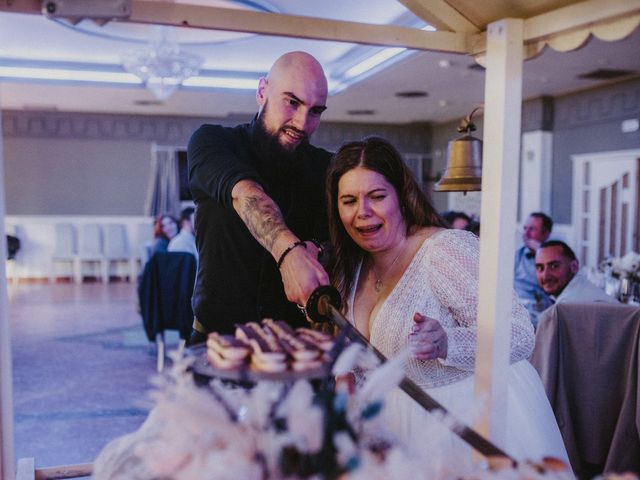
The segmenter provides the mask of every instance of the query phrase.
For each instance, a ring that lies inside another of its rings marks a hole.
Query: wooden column
[[[10,331],[8,313],[8,301],[6,271],[6,239],[4,219],[5,215],[4,161],[3,156],[3,143],[1,113],[2,109],[0,104],[0,219],[0,266],[0,478],[9,480],[14,478],[14,456],[12,374]]]
[[[475,389],[477,397],[485,399],[485,410],[475,426],[478,431],[499,444],[503,444],[506,420],[507,370],[509,365],[511,294],[513,287],[513,262],[514,256],[521,126],[523,43],[523,21],[519,19],[506,19],[489,24],[487,31],[486,70],[485,87],[482,189],[482,203],[481,208],[482,230],[480,246],[480,283],[478,313],[478,335]]]

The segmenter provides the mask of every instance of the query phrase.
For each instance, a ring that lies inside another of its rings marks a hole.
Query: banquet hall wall
[[[72,224],[80,241],[83,228],[87,223],[99,223],[104,231],[112,223],[123,225],[127,233],[129,262],[113,262],[115,276],[124,277],[144,259],[139,253],[152,239],[140,243],[140,227],[153,222],[144,210],[150,184],[156,147],[166,147],[184,150],[193,131],[204,123],[219,123],[231,126],[252,118],[201,118],[38,111],[4,111],[2,119],[4,148],[6,211],[5,223],[7,232],[21,238],[21,249],[13,262],[9,264],[8,273],[11,278],[20,280],[45,279],[58,274],[68,277],[72,270],[70,262],[54,264],[54,231],[57,224]],[[429,149],[429,133],[427,124],[392,125],[347,124],[329,123],[322,126],[314,137],[314,144],[333,150],[346,140],[376,134],[389,138],[407,155],[423,157]],[[89,277],[101,270],[94,263]]]
[[[551,137],[550,163],[551,169],[550,202],[549,213],[560,228],[569,229],[572,223],[572,182],[573,168],[571,156],[586,153],[640,149],[640,130],[624,133],[621,128],[624,120],[640,121],[640,77],[609,84],[605,87],[589,89],[557,97],[545,97],[526,100],[523,105],[522,124],[523,135],[535,132],[549,132]],[[458,121],[435,125],[431,127],[433,171],[439,172],[445,169],[447,142],[454,138]],[[466,200],[469,209],[480,209],[470,202],[479,201],[480,196],[468,195],[466,199],[459,193],[452,193],[447,200],[449,209],[459,200],[463,206]],[[482,116],[474,121],[479,130],[473,134],[482,139]],[[520,182],[521,195],[526,189],[522,187],[528,180],[521,175]],[[521,212],[517,221],[522,222],[529,212]],[[521,157],[519,166],[522,173],[523,161]]]
[[[33,225],[32,234],[28,230],[21,255],[16,261],[18,278],[47,277],[47,266],[42,266],[50,255],[52,225],[61,220],[79,224],[93,220],[105,224],[119,221],[126,224],[131,237],[136,224],[152,221],[143,211],[151,174],[154,145],[184,149],[192,132],[201,124],[214,122],[233,125],[251,118],[204,118],[41,111],[2,111],[7,231],[12,234],[18,226]],[[636,78],[607,86],[553,98],[545,97],[526,100],[523,106],[522,126],[523,136],[542,131],[553,139],[550,147],[551,185],[532,185],[529,179],[521,179],[521,196],[538,188],[548,188],[550,213],[556,222],[556,231],[561,237],[570,238],[572,226],[571,155],[587,152],[601,152],[640,148],[640,131],[622,133],[621,121],[640,118],[640,79]],[[386,137],[404,154],[422,160],[423,178],[432,180],[445,169],[447,142],[457,136],[457,121],[438,124],[417,123],[404,125],[325,122],[313,137],[314,144],[333,150],[345,141],[374,134]],[[462,205],[462,210],[479,212],[480,194],[441,193],[431,192],[432,182],[425,182],[425,189],[430,191],[436,207],[443,210]],[[482,136],[482,115],[476,119],[478,137]]]
[[[6,186],[6,215],[144,215],[144,204],[151,168],[152,145],[166,145],[184,148],[191,133],[201,124],[215,122],[232,125],[250,118],[203,118],[34,111],[4,111],[2,117]],[[604,87],[553,98],[548,97],[526,100],[523,107],[522,133],[540,130],[550,131],[553,135],[551,215],[561,223],[571,223],[571,188],[566,185],[572,173],[570,155],[581,153],[640,148],[640,135],[638,131],[627,133],[621,132],[621,121],[640,118],[640,79],[636,78]],[[344,141],[373,134],[385,136],[404,153],[424,156],[425,176],[434,176],[445,169],[447,142],[456,137],[457,120],[439,124],[420,123],[399,125],[356,123],[323,123],[314,136],[314,144],[333,150]],[[449,207],[448,194],[434,193],[434,201],[440,209]],[[476,115],[477,136],[482,137],[482,115]]]
[[[152,147],[156,145],[186,148],[190,134],[202,123],[218,123],[232,126],[251,118],[196,118],[33,111],[3,111],[3,125],[7,215],[143,215],[145,197],[151,171]],[[377,133],[390,139],[403,153],[424,154],[430,150],[427,124],[392,125],[341,124],[323,124],[313,138],[314,144],[333,150],[347,140]]]

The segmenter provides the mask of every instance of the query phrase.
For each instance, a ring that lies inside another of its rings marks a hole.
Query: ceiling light
[[[405,91],[397,92],[396,91],[395,96],[401,98],[416,98],[427,97],[428,93],[425,91],[419,91],[415,90],[417,91]]]
[[[601,68],[582,74],[578,75],[577,78],[583,79],[598,80],[605,80],[618,78],[630,75],[636,73],[635,71],[622,69],[608,68]]]
[[[470,65],[469,64],[467,68],[470,70],[477,71],[482,71],[484,72],[486,70],[485,67],[479,64],[474,62],[474,63]]]
[[[198,74],[202,61],[201,57],[181,51],[179,45],[168,38],[169,30],[165,27],[157,27],[154,31],[154,38],[145,46],[129,50],[121,55],[124,68],[141,79],[158,100],[164,100],[171,96],[186,79]]]
[[[114,83],[129,84],[140,84],[141,80],[134,75],[124,72],[115,72],[91,70],[60,69],[54,68],[22,67],[18,66],[0,66],[0,78],[32,79],[33,80],[52,80],[69,81],[92,82]]]
[[[129,72],[105,70],[110,67],[94,64],[89,67],[69,64],[65,65],[69,68],[59,68],[49,67],[53,63],[49,62],[44,66],[35,66],[31,61],[27,67],[24,62],[7,65],[0,65],[0,79],[55,81],[78,82],[89,82],[128,85],[140,85],[143,80]],[[181,84],[186,87],[213,88],[219,88],[243,90],[256,90],[258,82],[258,74],[255,78],[241,77],[234,77],[215,75],[211,72],[207,75],[191,77]]]
[[[137,106],[159,106],[163,105],[163,102],[158,100],[136,100],[132,103]]]
[[[348,80],[361,75],[373,69],[374,68],[406,51],[406,48],[394,47],[386,48],[369,57],[345,71],[343,75],[343,79]],[[435,27],[430,25],[426,25],[420,29],[426,31],[436,31]]]
[[[368,71],[392,58],[405,51],[407,48],[387,48],[382,50],[370,57],[350,68],[344,73],[344,79],[350,79],[356,77]]]
[[[349,115],[360,115],[364,116],[369,115],[373,115],[377,112],[376,111],[371,109],[356,109],[352,110],[348,110],[347,113]]]
[[[196,77],[191,77],[183,81],[182,85],[189,87],[200,87],[251,90],[257,89],[259,78],[242,78],[222,77],[200,76]]]

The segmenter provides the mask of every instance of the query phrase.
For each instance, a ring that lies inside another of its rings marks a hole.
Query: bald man
[[[328,275],[318,260],[321,242],[328,238],[326,212],[324,202],[324,175],[331,153],[311,145],[308,141],[319,125],[327,101],[327,81],[321,65],[315,58],[305,52],[291,52],[279,57],[267,75],[259,80],[256,97],[259,110],[252,122],[231,128],[218,125],[203,125],[193,134],[188,147],[189,176],[190,188],[196,204],[196,240],[200,259],[192,302],[195,316],[192,344],[204,341],[209,332],[233,333],[235,323],[244,323],[268,317],[287,320],[293,327],[306,323],[302,308],[314,289],[329,282]]]

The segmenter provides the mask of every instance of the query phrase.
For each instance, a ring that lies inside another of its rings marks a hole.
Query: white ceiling
[[[484,94],[484,72],[468,68],[476,62],[469,56],[430,52],[411,52],[407,57],[330,97],[324,118],[333,121],[400,123],[418,121],[443,122],[460,118],[482,102]],[[154,96],[142,86],[130,87],[0,80],[0,107],[4,109],[43,109],[48,110],[222,117],[229,115],[255,113],[256,107],[253,91],[182,89],[163,103],[154,102]],[[15,61],[107,64],[119,69],[121,52],[141,44],[141,40],[151,35],[150,27],[111,23],[101,28],[86,20],[73,29],[39,15],[0,13],[0,65]],[[263,74],[280,54],[292,50],[305,50],[316,56],[324,66],[330,79],[361,59],[382,49],[345,43],[226,33],[176,29],[183,50],[205,57],[203,69]],[[572,52],[558,53],[548,48],[537,57],[524,63],[523,98],[561,94],[602,85],[602,81],[578,79],[577,75],[601,68],[630,70],[640,74],[640,28],[629,37],[619,42],[605,42],[592,38],[584,48]],[[420,21],[401,4],[392,0],[337,0],[325,2],[315,0],[274,0],[260,5],[274,12],[380,24],[415,25]],[[399,98],[394,95],[402,91],[425,91],[429,96],[420,98]],[[97,35],[133,36],[138,42],[103,38]],[[348,114],[352,111],[373,110],[371,115]]]

